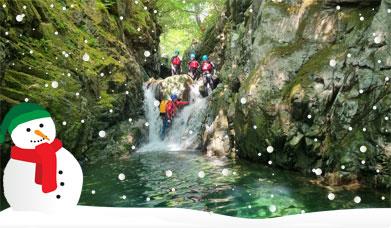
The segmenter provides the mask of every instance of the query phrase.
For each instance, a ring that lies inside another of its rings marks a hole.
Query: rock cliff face
[[[333,185],[347,184],[367,180],[378,186],[390,186],[391,160],[390,110],[391,94],[389,79],[391,71],[391,40],[391,0],[365,1],[354,0],[344,1],[286,0],[243,1],[231,0],[226,3],[228,8],[214,28],[210,30],[199,50],[203,53],[212,53],[211,57],[219,67],[219,76],[222,81],[215,92],[212,100],[208,124],[213,123],[217,115],[221,119],[222,112],[228,119],[228,125],[224,125],[220,131],[226,131],[231,141],[231,146],[224,154],[230,154],[233,149],[239,157],[269,165],[306,172],[322,171],[321,180]]]
[[[156,73],[159,66],[157,49],[159,44],[160,29],[156,22],[153,2],[123,0],[117,1],[103,0],[73,1],[8,1],[0,0],[0,119],[13,104],[27,101],[41,104],[48,108],[55,118],[60,138],[64,141],[64,145],[80,158],[88,155],[88,151],[96,148],[87,148],[97,141],[105,141],[102,146],[121,137],[121,132],[114,132],[103,139],[98,139],[98,133],[130,118],[136,119],[142,112],[143,93],[142,88],[143,81],[150,75]]]

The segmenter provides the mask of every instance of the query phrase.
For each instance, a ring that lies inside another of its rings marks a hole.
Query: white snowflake
[[[198,177],[202,179],[203,178],[205,177],[205,172],[204,171],[200,171],[198,174]]]
[[[360,21],[364,21],[365,19],[362,15],[360,18]]]
[[[53,81],[51,84],[52,88],[56,88],[54,89],[58,88],[59,84],[57,81]]]
[[[337,63],[335,59],[331,59],[329,63],[329,64],[331,67],[335,67]]]
[[[223,169],[222,172],[223,177],[224,176],[228,176],[229,174],[229,170],[227,169]]]
[[[268,146],[266,150],[267,150],[268,153],[273,153],[274,151],[274,150],[273,146]]]
[[[125,17],[121,16],[118,18],[122,21],[124,18]]]
[[[247,103],[247,99],[245,98],[241,98],[241,100],[240,101],[242,105],[243,103],[243,105]]]
[[[367,152],[367,147],[364,145],[360,147],[360,152],[364,153]]]
[[[16,16],[16,21],[18,22],[22,22],[25,16],[25,14],[21,14]]]
[[[319,176],[324,172],[319,168],[315,169],[312,171],[318,176]]]
[[[277,207],[274,205],[270,205],[269,207],[269,211],[273,213],[277,211]]]
[[[329,193],[328,195],[328,199],[332,201],[333,200],[335,199],[335,194],[333,193]]]
[[[147,57],[147,58],[151,56],[151,52],[146,50],[144,53],[144,56]]]
[[[341,8],[338,4],[336,7],[337,10],[340,10]]]
[[[172,177],[173,173],[171,170],[166,170],[165,173],[166,177]]]
[[[23,101],[28,102],[29,100],[29,98],[25,98],[25,100]]]
[[[268,162],[269,165],[272,165],[273,162],[270,160]]]
[[[90,60],[90,56],[86,53],[85,53],[82,58],[84,62],[85,61],[86,62]]]
[[[94,191],[93,189],[91,192],[92,195],[95,195],[96,193],[95,189]]]
[[[67,124],[66,120],[65,122],[64,120],[62,123],[63,126],[66,126]]]
[[[126,178],[125,174],[121,173],[118,175],[118,179],[121,181],[124,181]]]
[[[345,165],[341,165],[341,169],[344,170],[346,168]]]
[[[159,107],[160,105],[160,103],[157,99],[156,101],[155,99],[154,104],[155,107]]]
[[[98,135],[100,135],[98,136],[102,138],[106,137],[106,132],[102,130],[100,131],[99,131]]]

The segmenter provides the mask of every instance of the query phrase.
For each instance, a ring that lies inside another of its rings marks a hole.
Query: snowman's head
[[[18,147],[24,149],[33,149],[37,146],[44,143],[52,143],[56,136],[56,128],[53,119],[49,117],[45,117],[47,118],[42,118],[29,121],[21,124],[16,127],[12,132],[11,137],[14,144]]]
[[[24,149],[33,149],[37,146],[44,143],[49,143],[53,142],[56,136],[56,131],[54,122],[49,112],[45,110],[42,106],[32,103],[21,103],[11,108],[4,118],[0,127],[0,143],[4,142],[7,131],[11,136],[12,140],[17,147]]]

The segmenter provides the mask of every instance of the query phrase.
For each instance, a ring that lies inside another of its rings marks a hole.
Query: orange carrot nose
[[[34,133],[39,136],[43,138],[48,141],[50,141],[48,137],[39,130],[35,130]]]

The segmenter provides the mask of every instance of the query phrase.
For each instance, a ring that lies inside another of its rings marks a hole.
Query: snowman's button
[[[59,174],[62,175],[63,173],[63,171],[61,170],[59,170]]]
[[[59,199],[62,197],[59,195],[57,195],[56,198]]]
[[[60,185],[63,186],[66,184],[63,182],[61,182]]]

